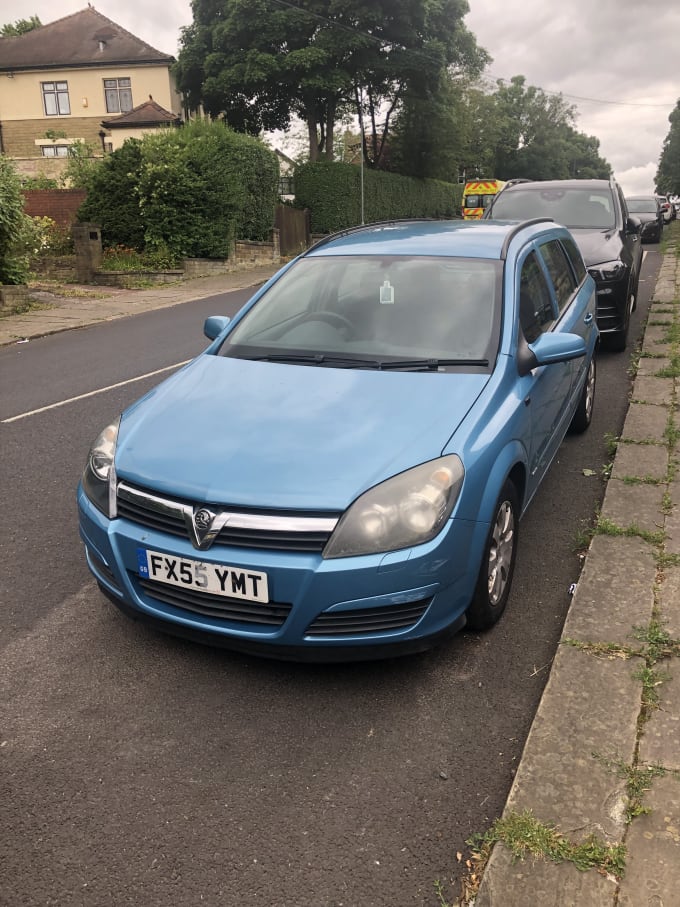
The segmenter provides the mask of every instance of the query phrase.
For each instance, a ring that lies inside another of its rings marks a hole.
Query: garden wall
[[[40,189],[40,190],[24,190],[24,210],[27,215],[33,217],[48,217],[55,221],[62,228],[68,230],[76,220],[77,212],[87,196],[87,191],[80,189]]]

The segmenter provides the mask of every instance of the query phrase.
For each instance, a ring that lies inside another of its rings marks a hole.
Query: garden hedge
[[[416,217],[450,218],[460,216],[463,186],[436,180],[411,178],[382,171],[376,171],[363,167],[364,196],[364,222],[371,222]],[[311,163],[298,166],[295,173],[295,207],[308,208],[311,213],[312,232],[322,234],[335,232],[361,223],[361,190],[362,170],[360,166],[341,163]]]

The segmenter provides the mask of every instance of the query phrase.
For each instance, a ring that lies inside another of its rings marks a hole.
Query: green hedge
[[[463,186],[430,179],[419,179],[363,168],[364,198],[364,222],[371,222],[414,217],[452,218],[460,215]],[[298,166],[295,173],[295,206],[311,210],[312,233],[330,233],[361,223],[361,167],[342,163],[311,163]]]

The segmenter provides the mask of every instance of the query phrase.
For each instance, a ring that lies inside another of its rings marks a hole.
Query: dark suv
[[[554,180],[550,181],[523,181],[506,186],[495,198],[484,214],[484,219],[513,220],[546,216],[570,229],[597,286],[597,319],[603,342],[612,350],[623,351],[626,347],[631,313],[635,308],[643,247],[640,239],[641,221],[629,213],[621,188],[614,180]]]

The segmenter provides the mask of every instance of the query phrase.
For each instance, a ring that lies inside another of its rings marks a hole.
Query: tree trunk
[[[319,158],[319,144],[316,119],[313,112],[307,112],[307,122],[309,142],[309,158],[311,162],[317,162]]]

